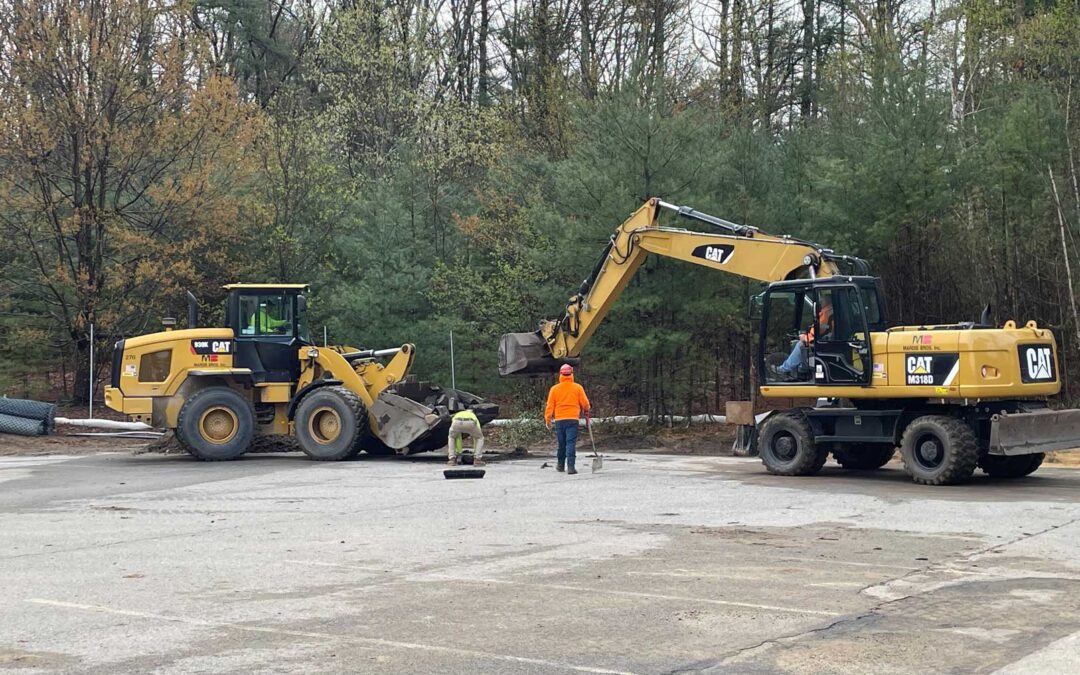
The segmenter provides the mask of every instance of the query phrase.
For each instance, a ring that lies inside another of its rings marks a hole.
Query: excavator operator
[[[789,356],[777,369],[780,376],[786,379],[795,379],[798,366],[806,361],[808,348],[815,340],[815,326],[812,324],[807,331],[800,334]],[[833,334],[833,307],[830,299],[825,299],[822,303],[821,307],[817,314],[817,326],[821,327],[821,339],[828,339]]]

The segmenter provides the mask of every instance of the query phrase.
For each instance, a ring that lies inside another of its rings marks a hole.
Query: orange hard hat
[[[571,375],[574,371],[573,367],[569,364],[563,364],[560,369],[560,374],[565,375]]]

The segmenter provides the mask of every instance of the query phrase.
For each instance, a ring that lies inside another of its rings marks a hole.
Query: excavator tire
[[[833,457],[842,468],[850,470],[875,470],[884,466],[891,460],[895,453],[895,447],[890,446],[880,447],[857,447],[844,444],[832,450]]]
[[[297,408],[294,420],[296,437],[303,452],[315,461],[340,461],[354,456],[362,450],[362,443],[368,427],[368,414],[363,403],[355,393],[343,386],[327,386],[315,390],[303,397]]]
[[[902,437],[901,454],[905,469],[914,482],[926,485],[950,485],[963,483],[969,480],[977,466],[979,454],[975,434],[969,425],[960,419],[946,416],[928,415],[916,419],[907,426]]]
[[[1007,479],[1024,477],[1032,473],[1040,467],[1045,457],[1044,452],[1025,455],[1013,456],[1006,456],[986,455],[979,460],[979,467],[992,478],[1002,478]]]
[[[767,419],[760,429],[758,443],[759,453],[765,467],[770,473],[787,476],[811,475],[820,471],[828,456],[828,449],[817,447],[811,427],[804,414],[798,411],[789,411],[776,414]]]
[[[185,401],[179,412],[175,434],[182,447],[199,460],[208,461],[223,461],[235,459],[249,450],[253,440],[255,424],[254,412],[250,401],[238,392],[226,386],[215,386],[200,390]]]

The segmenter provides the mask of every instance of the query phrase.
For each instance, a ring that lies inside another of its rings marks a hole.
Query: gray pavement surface
[[[816,478],[769,477],[754,459],[633,454],[609,455],[600,474],[559,475],[535,458],[492,463],[484,480],[444,481],[439,458],[312,463],[299,456],[251,456],[235,462],[204,464],[179,456],[0,457],[0,669],[16,672],[145,673],[293,672],[584,673],[1080,673],[1080,470],[1044,468],[1023,482],[996,482],[983,478],[959,488],[913,486],[894,464],[879,472],[845,472],[831,464]]]

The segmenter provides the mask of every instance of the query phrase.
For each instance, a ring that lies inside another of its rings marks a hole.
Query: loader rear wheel
[[[758,445],[762,462],[770,473],[787,476],[810,475],[818,472],[824,464],[828,455],[827,449],[817,447],[811,427],[805,416],[797,411],[777,413],[764,422],[760,431]]]
[[[985,473],[994,478],[1019,478],[1029,475],[1039,468],[1045,457],[1045,453],[1036,453],[1028,455],[1008,456],[985,455],[979,462],[979,466]]]
[[[978,449],[975,435],[970,426],[960,419],[944,416],[927,415],[916,419],[905,429],[901,443],[901,455],[905,469],[914,482],[927,485],[950,485],[966,482],[973,474],[978,461]]]
[[[895,447],[890,446],[878,447],[871,446],[865,447],[856,447],[845,444],[835,448],[832,453],[835,460],[842,468],[850,470],[875,470],[881,468],[891,460],[895,453]]]
[[[249,450],[254,436],[255,420],[250,401],[237,391],[227,387],[219,386],[207,388],[197,392],[185,401],[178,415],[176,437],[184,448],[193,456],[204,461],[222,461],[235,459]]]
[[[362,401],[349,389],[339,386],[330,386],[317,389],[303,397],[297,408],[294,419],[297,439],[302,450],[309,458],[319,461],[337,461],[349,458],[359,453],[362,447],[361,442],[368,427],[367,411]]]

